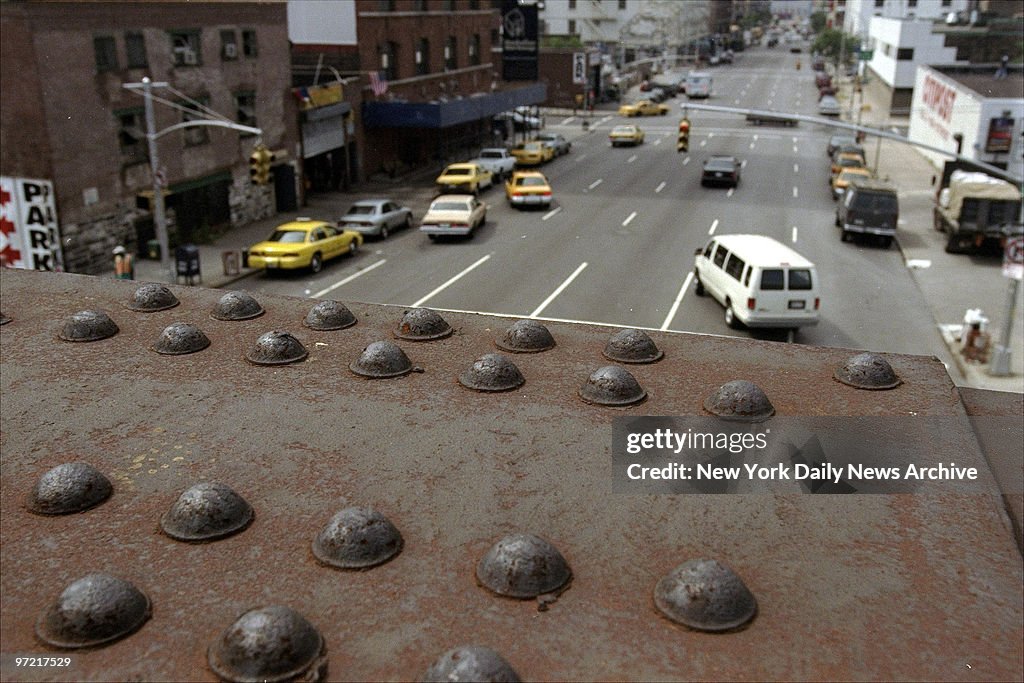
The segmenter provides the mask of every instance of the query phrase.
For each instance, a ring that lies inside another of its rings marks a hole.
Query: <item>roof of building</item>
[[[1006,78],[996,78],[995,74],[999,67],[998,63],[986,65],[947,65],[932,66],[933,69],[955,81],[962,86],[975,92],[982,98],[1015,99],[1024,99],[1024,72],[1020,65],[1011,65]]]

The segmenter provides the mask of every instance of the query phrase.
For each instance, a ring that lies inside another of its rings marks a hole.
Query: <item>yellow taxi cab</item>
[[[549,207],[552,200],[552,190],[548,181],[544,175],[537,171],[516,171],[505,185],[506,196],[510,205],[515,207],[534,206]]]
[[[516,164],[520,166],[533,166],[540,165],[552,159],[554,153],[552,148],[546,145],[542,141],[535,140],[518,144],[509,151],[516,159]]]
[[[467,192],[471,194],[477,194],[493,185],[493,173],[476,164],[467,162],[451,164],[436,178],[435,183],[439,194]]]
[[[834,176],[845,168],[864,168],[867,166],[865,158],[863,154],[855,152],[845,152],[839,151],[833,157],[831,165],[831,175]]]
[[[325,261],[343,254],[355,254],[364,241],[360,232],[340,229],[328,221],[301,217],[293,221],[279,225],[267,239],[251,246],[248,251],[248,264],[249,268],[284,269],[309,268],[314,274],[321,270]]]
[[[609,140],[612,147],[623,145],[636,145],[643,144],[645,135],[643,130],[635,125],[621,125],[613,127],[609,135]]]
[[[872,175],[871,171],[865,168],[853,167],[855,168],[845,168],[838,173],[834,178],[832,182],[832,196],[834,200],[840,199],[844,194],[850,183],[857,180],[871,179]]]
[[[655,103],[649,100],[641,100],[633,103],[621,105],[618,111],[619,115],[628,117],[637,116],[668,115],[669,107],[662,103]]]

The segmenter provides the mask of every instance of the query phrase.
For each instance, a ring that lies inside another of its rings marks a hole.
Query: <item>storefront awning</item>
[[[521,88],[442,101],[424,102],[364,102],[363,107],[363,124],[369,128],[444,128],[486,118],[519,106],[538,105],[546,100],[546,85],[541,82]]]

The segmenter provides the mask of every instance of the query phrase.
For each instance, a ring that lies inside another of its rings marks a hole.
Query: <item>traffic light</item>
[[[250,176],[252,184],[268,184],[270,177],[270,169],[275,157],[273,153],[263,145],[258,145],[254,149],[249,159],[250,167]]]
[[[689,144],[690,122],[688,118],[682,118],[679,124],[679,127],[677,145],[677,152],[687,152]]]

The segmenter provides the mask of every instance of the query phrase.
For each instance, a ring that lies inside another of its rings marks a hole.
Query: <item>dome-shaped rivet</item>
[[[167,535],[177,540],[189,542],[211,541],[229,536],[245,529],[253,521],[254,514],[252,506],[227,485],[215,482],[203,482],[193,486],[181,494],[166,514],[161,518],[160,526]]]
[[[518,675],[506,661],[495,650],[478,646],[463,646],[448,651],[438,658],[424,674],[421,679],[424,683],[473,682],[498,683],[517,683],[521,680]]]
[[[845,364],[836,370],[834,374],[835,379],[847,385],[862,389],[877,390],[891,389],[901,384],[902,380],[897,375],[889,363],[881,355],[870,353],[862,353],[848,359]]]
[[[259,365],[280,365],[300,362],[308,356],[308,351],[300,341],[288,332],[280,331],[270,331],[263,334],[258,338],[253,347],[245,357],[249,362]]]
[[[603,355],[608,359],[619,362],[636,364],[653,363],[663,358],[663,353],[649,336],[641,330],[633,329],[623,329],[611,336],[603,351]]]
[[[326,300],[318,303],[311,308],[306,317],[303,324],[308,328],[319,331],[330,331],[344,329],[356,324],[357,319],[345,305],[336,301]]]
[[[112,494],[112,485],[108,478],[89,464],[80,461],[58,465],[40,477],[29,496],[28,507],[30,511],[45,515],[57,515],[75,513],[92,508],[107,500]]]
[[[705,631],[724,631],[738,628],[751,620],[757,612],[756,600],[741,579],[729,568],[714,560],[700,559],[687,562],[677,567],[657,583],[654,593],[656,607],[671,620],[692,628]]]
[[[351,371],[361,376],[371,378],[388,378],[400,376],[410,373],[413,368],[409,359],[402,349],[392,342],[386,341],[379,341],[372,343],[366,347],[358,359],[350,364]]]
[[[403,539],[396,527],[382,514],[369,508],[351,507],[336,513],[327,525],[314,539],[312,549],[316,558],[325,564],[346,569],[361,569],[381,564],[395,557],[402,549]]]
[[[154,344],[153,350],[163,355],[183,355],[200,351],[208,347],[211,342],[196,325],[180,322],[170,324],[165,328],[158,339]]]
[[[480,358],[457,379],[462,385],[475,390],[489,392],[498,392],[511,390],[523,385],[525,380],[521,373],[511,360],[500,354],[486,354]]]
[[[36,622],[36,633],[40,639],[55,647],[69,649],[89,647],[105,644],[126,636],[138,630],[151,615],[151,605],[148,597],[127,581],[104,573],[94,573],[85,576],[68,585],[57,599]]]
[[[217,320],[230,321],[238,321],[256,318],[264,313],[263,307],[247,292],[233,291],[223,295],[213,309],[211,316]]]
[[[0,325],[3,325],[8,323],[12,321],[12,318],[11,318],[4,314],[5,313],[0,312]]]
[[[721,418],[735,421],[758,422],[768,419],[775,413],[775,409],[763,391],[754,383],[744,380],[734,380],[724,384],[704,401],[703,406],[707,411]]]
[[[127,305],[129,309],[139,312],[155,312],[169,309],[179,305],[179,301],[166,285],[155,283],[148,283],[140,286],[133,294]]]
[[[503,350],[516,353],[536,353],[548,350],[554,347],[556,343],[546,326],[535,320],[529,319],[523,319],[517,321],[507,328],[502,337],[495,341],[496,345]]]
[[[211,668],[222,680],[238,683],[258,681],[278,682],[299,680],[310,683],[322,680],[327,672],[326,646],[323,637],[301,614],[285,606],[268,606],[244,612],[208,649],[208,661]]]
[[[101,311],[87,311],[76,312],[66,320],[59,335],[62,340],[72,342],[90,342],[104,339],[114,336],[119,332],[119,328],[107,314]]]
[[[605,366],[593,372],[585,383],[578,391],[579,396],[586,402],[599,405],[614,406],[622,406],[634,404],[644,400],[648,394],[639,384],[632,374],[618,366]]]
[[[405,312],[398,328],[394,333],[397,338],[414,341],[429,341],[449,337],[453,332],[451,326],[435,311],[425,308],[418,308]]]
[[[522,599],[529,599],[557,591],[568,583],[572,575],[567,562],[557,549],[546,540],[531,534],[512,534],[498,541],[478,563],[476,575],[481,584],[498,595]]]

